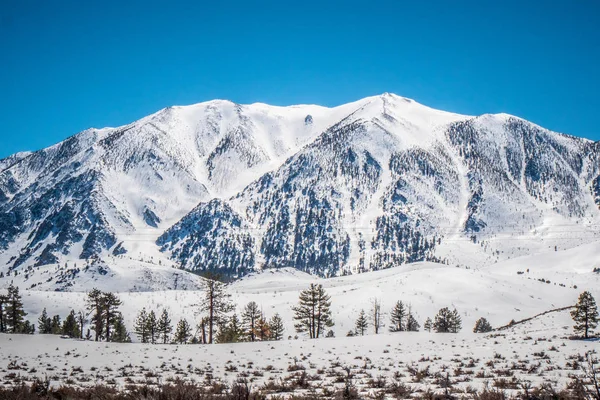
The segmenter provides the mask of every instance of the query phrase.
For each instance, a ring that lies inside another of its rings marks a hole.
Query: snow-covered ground
[[[376,392],[382,383],[400,382],[412,390],[440,391],[447,373],[453,389],[463,393],[488,386],[507,390],[520,388],[521,383],[529,382],[534,386],[544,383],[553,383],[556,388],[564,388],[574,374],[580,373],[573,361],[598,346],[597,342],[573,341],[565,338],[570,332],[569,313],[561,312],[547,315],[500,333],[474,334],[467,331],[459,334],[413,333],[385,333],[377,336],[347,337],[314,340],[306,339],[215,345],[157,345],[101,343],[69,340],[47,335],[0,335],[0,379],[4,385],[46,377],[55,385],[66,384],[86,386],[98,383],[124,386],[131,383],[148,384],[166,383],[176,378],[208,384],[213,379],[231,383],[242,377],[249,380],[253,388],[278,387],[277,391],[303,392],[315,387],[317,391],[326,389],[332,392],[344,386],[348,367],[351,372],[351,380],[361,393]],[[298,384],[303,379],[308,382]]]
[[[477,318],[486,317],[495,328],[551,310],[572,305],[583,290],[589,290],[600,300],[600,274],[592,272],[600,258],[600,242],[564,251],[554,251],[518,258],[477,270],[432,263],[420,263],[356,275],[326,279],[315,277],[293,269],[269,270],[250,275],[227,286],[239,313],[248,301],[257,301],[268,318],[276,312],[282,315],[285,325],[285,341],[275,342],[210,345],[170,345],[116,344],[73,341],[45,335],[0,335],[0,379],[7,385],[15,372],[21,377],[48,376],[56,383],[86,384],[100,382],[122,384],[159,380],[163,382],[174,377],[203,381],[207,375],[229,382],[244,376],[252,380],[255,388],[274,383],[284,384],[305,368],[313,386],[334,387],[342,385],[345,366],[352,368],[353,382],[362,390],[374,390],[368,380],[383,376],[390,382],[397,379],[416,390],[439,389],[441,378],[448,372],[457,389],[481,388],[487,384],[514,385],[513,378],[534,383],[555,382],[560,388],[568,382],[573,371],[573,360],[598,346],[598,342],[567,340],[572,333],[572,322],[568,311],[552,312],[506,330],[485,334],[474,334],[470,332]],[[365,337],[346,337],[361,309],[368,310],[370,301],[376,298],[382,302],[384,312],[388,313],[398,299],[409,305],[421,325],[442,307],[456,308],[462,317],[463,329],[460,334],[412,333],[385,333],[375,336],[371,331]],[[185,317],[193,326],[198,321],[202,279],[181,271],[180,282],[190,282],[189,290],[119,292],[124,317],[130,330],[137,313],[144,307],[158,311],[166,307],[174,323]],[[335,337],[312,340],[301,337],[295,339],[291,308],[297,301],[299,292],[312,282],[322,283],[331,296]],[[23,297],[28,319],[34,323],[44,307],[50,315],[58,313],[64,317],[71,309],[79,310],[84,308],[85,292],[64,292],[24,290]],[[170,268],[148,264],[154,275]]]

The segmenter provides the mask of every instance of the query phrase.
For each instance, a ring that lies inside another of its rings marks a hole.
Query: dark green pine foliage
[[[104,321],[105,333],[104,337],[109,341],[111,337],[111,331],[120,315],[121,315],[118,309],[122,304],[119,298],[113,293],[108,292],[106,293],[102,293],[101,300],[102,309],[101,316]]]
[[[235,313],[229,320],[229,321],[221,325],[217,337],[217,343],[236,343],[242,341],[245,335],[245,331],[240,320]]]
[[[268,339],[277,341],[283,339],[284,329],[283,321],[281,317],[277,312],[271,319],[269,323],[270,329],[270,338]]]
[[[242,318],[247,335],[249,341],[253,342],[256,340],[257,328],[257,322],[261,316],[261,311],[257,303],[251,300],[245,307],[242,314]]]
[[[390,329],[389,327],[390,332],[400,332],[405,330],[406,328],[405,324],[405,320],[407,316],[406,309],[402,301],[397,301],[397,302],[391,312],[390,319]]]
[[[424,330],[430,332],[431,332],[433,325],[431,318],[428,317],[425,322],[424,325]]]
[[[69,314],[65,319],[62,325],[62,334],[70,337],[71,338],[77,338],[80,336],[79,327],[74,309]]]
[[[364,309],[361,309],[361,310],[357,319],[355,323],[355,331],[357,335],[359,335],[364,336],[368,328],[369,323],[368,322]]]
[[[134,332],[138,338],[141,343],[148,343],[149,341],[148,318],[148,314],[145,308],[143,308],[138,315],[134,323]]]
[[[103,294],[99,289],[94,288],[88,294],[86,301],[87,310],[91,316],[91,328],[94,332],[94,340],[99,341],[102,337],[104,329],[103,308]]]
[[[457,333],[460,329],[460,317],[456,311],[457,310],[452,311],[447,307],[443,307],[445,308],[440,309],[438,313],[435,317],[433,324],[433,328],[435,332],[442,333]],[[458,320],[455,318],[458,317]]]
[[[293,308],[295,324],[295,328],[298,333],[308,333],[311,339],[320,337],[325,334],[325,328],[330,327],[334,325],[331,314],[331,302],[330,297],[325,291],[321,284],[311,284],[309,288],[301,292],[299,298],[299,304]]]
[[[130,343],[131,339],[130,335],[126,328],[126,327],[122,316],[120,312],[115,318],[113,325],[113,328],[110,340],[111,342],[124,343]]]
[[[156,317],[155,313],[153,310],[148,313],[147,322],[147,326],[148,338],[150,342],[150,343],[155,344],[159,336],[158,327],[158,321]]]
[[[585,339],[589,338],[593,330],[597,327],[599,319],[598,318],[598,309],[594,298],[589,291],[585,291],[580,295],[573,311],[571,311],[571,315],[575,323],[574,328],[575,333],[582,335]]]
[[[62,324],[61,319],[59,315],[56,315],[52,317],[51,324],[51,334],[57,335],[61,335],[62,333]]]
[[[4,319],[6,320],[5,325],[6,326],[5,331],[11,333],[21,333],[23,328],[24,318],[28,314],[24,312],[22,298],[19,293],[19,289],[11,283],[8,289],[6,304],[5,316]]]
[[[8,296],[6,295],[0,294],[0,333],[5,333],[6,331],[6,319],[5,312],[8,301]]]
[[[174,339],[173,337],[174,342],[180,344],[186,344],[192,335],[191,328],[189,324],[186,319],[181,319],[178,323],[174,335]]]
[[[482,317],[481,318],[477,320],[473,330],[474,333],[486,333],[492,331],[493,328],[486,318]]]
[[[418,332],[420,328],[420,325],[410,310],[408,312],[406,324],[406,331],[411,332]]]
[[[219,281],[219,277],[211,274],[208,274],[203,282],[203,292],[204,296],[200,303],[201,312],[206,316],[206,326],[208,329],[208,337],[202,342],[213,344],[216,328],[224,325],[227,321],[226,314],[234,310],[234,307],[230,300],[231,296],[226,290],[226,286],[224,282]]]
[[[160,319],[158,321],[158,332],[163,344],[168,343],[172,329],[171,320],[166,309],[163,309]]]
[[[50,334],[51,332],[51,323],[52,323],[51,319],[48,315],[45,307],[42,312],[42,313],[38,319],[38,332],[41,334]]]

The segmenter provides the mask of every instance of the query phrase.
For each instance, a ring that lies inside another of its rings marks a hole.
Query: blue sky
[[[55,1],[3,0],[0,9],[0,158],[21,150],[33,150],[48,146],[86,128],[122,125],[170,105],[190,104],[220,97],[241,103],[262,102],[279,105],[313,103],[332,106],[387,91],[406,96],[433,107],[468,114],[507,111],[554,130],[598,140],[600,35],[600,1],[389,1],[304,1],[300,2],[216,1],[165,2],[141,1]]]

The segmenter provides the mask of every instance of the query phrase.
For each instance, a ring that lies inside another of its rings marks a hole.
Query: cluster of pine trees
[[[121,313],[118,308],[122,305],[121,301],[114,293],[108,292],[103,292],[97,289],[94,289],[88,293],[86,301],[86,306],[92,331],[94,331],[94,341],[122,342],[131,342],[130,334],[127,330]],[[85,335],[91,339],[91,334]]]
[[[40,334],[50,334],[66,336],[73,338],[83,339],[83,331],[86,320],[84,312],[80,310],[77,314],[72,309],[62,323],[60,315],[55,315],[51,318],[47,313],[46,307],[38,319],[38,330]],[[87,339],[89,340],[91,336],[88,329],[88,335]]]
[[[6,294],[0,294],[0,333],[18,333],[33,334],[35,331],[35,326],[30,323],[25,317],[28,314],[24,311],[22,298],[19,292],[19,288],[12,285],[11,282]]]
[[[142,343],[161,343],[165,344],[170,342],[170,337],[173,330],[170,317],[166,309],[163,309],[160,317],[158,319],[153,309],[148,313],[144,307],[138,315],[135,321],[134,328],[134,332]]]

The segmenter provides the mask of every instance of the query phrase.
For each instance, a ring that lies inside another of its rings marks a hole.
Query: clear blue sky
[[[430,106],[462,113],[506,112],[529,119],[550,129],[599,140],[598,116],[600,109],[600,1],[576,1],[460,1],[284,1],[270,2],[248,1],[82,1],[2,0],[0,6],[0,157],[22,150],[33,150],[48,146],[88,127],[115,126],[125,124],[170,105],[190,104],[220,97],[241,103],[260,102],[281,105],[312,103],[332,106],[387,91],[411,98]]]

